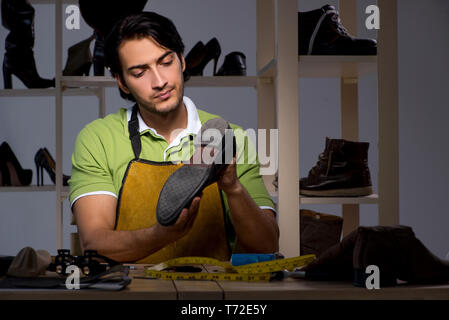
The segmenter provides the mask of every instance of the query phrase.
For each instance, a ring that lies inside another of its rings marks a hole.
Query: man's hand
[[[183,237],[190,231],[197,216],[200,201],[200,197],[195,197],[190,205],[189,209],[184,208],[181,212],[175,224],[170,226],[165,227],[158,223],[157,222],[154,226],[161,238],[163,237],[168,244],[173,242]]]
[[[227,194],[231,194],[241,192],[242,188],[243,188],[239,181],[237,176],[236,165],[236,159],[234,156],[232,163],[231,163],[227,165],[226,166],[221,173],[217,183],[220,189],[224,191]]]

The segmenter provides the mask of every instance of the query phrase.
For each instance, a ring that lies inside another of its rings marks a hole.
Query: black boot
[[[35,62],[33,49],[34,43],[34,20],[35,10],[27,0],[2,0],[2,25],[11,31],[6,38],[5,45],[6,50],[3,62],[3,69],[4,85],[5,89],[12,89],[12,74],[16,75],[28,88],[46,88],[55,86],[55,79],[50,80],[42,78],[38,74]]]
[[[309,171],[308,177],[300,179],[300,194],[308,196],[366,196],[373,193],[368,163],[368,151],[369,143],[365,142],[354,142],[342,139],[332,139],[326,138],[326,144],[324,152],[319,155],[319,160],[315,166]]]
[[[377,42],[373,39],[358,39],[349,34],[345,28],[340,22],[338,11],[333,6],[325,5],[322,8],[306,12],[298,12],[298,43],[300,55],[377,55]]]

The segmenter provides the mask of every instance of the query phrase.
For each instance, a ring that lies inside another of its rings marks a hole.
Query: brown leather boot
[[[354,142],[342,139],[330,139],[326,136],[326,143],[324,152],[319,155],[319,160],[315,166],[309,171],[308,177],[301,178],[300,183],[300,194],[308,196],[339,196],[343,197],[360,196],[366,196],[373,193],[368,163],[368,151],[369,143],[365,142]]]
[[[343,220],[341,217],[328,214],[320,213],[310,210],[300,209],[300,249],[301,255],[314,254],[318,257],[323,251],[340,242]]]
[[[326,4],[322,8],[306,12],[298,12],[298,23],[299,55],[376,55],[377,51],[377,42],[373,39],[364,39],[356,38],[348,33],[344,26],[340,23],[339,14],[335,7]]]

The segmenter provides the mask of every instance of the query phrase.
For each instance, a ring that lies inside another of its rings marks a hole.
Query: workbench
[[[449,300],[449,283],[444,285],[410,285],[402,282],[397,286],[369,290],[365,288],[356,287],[350,282],[331,282],[313,281],[290,278],[268,282],[216,281],[186,280],[171,280],[149,279],[144,278],[143,265],[137,265],[135,270],[130,270],[129,274],[132,280],[128,287],[120,291],[108,291],[92,289],[73,290],[61,289],[0,289],[0,300],[21,299],[41,300],[43,299],[72,300],[76,299],[87,300],[93,299],[98,300],[177,300],[380,300],[408,300],[412,299],[423,300]]]

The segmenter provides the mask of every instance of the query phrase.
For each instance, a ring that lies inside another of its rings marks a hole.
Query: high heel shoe
[[[40,148],[35,155],[34,161],[35,161],[37,173],[37,186],[43,186],[43,169],[45,169],[49,175],[53,183],[55,183],[55,179],[56,165],[54,160],[49,152],[46,148]],[[71,177],[63,174],[63,185],[68,187],[68,181]]]
[[[3,0],[1,5],[2,23],[10,32],[6,38],[5,43],[5,53],[3,63],[3,67],[4,89],[12,89],[12,74],[16,76],[29,88],[46,88],[55,86],[55,79],[45,79],[40,77],[37,70],[33,52],[34,42],[34,20],[35,10],[27,0]]]
[[[94,38],[94,34],[88,38],[72,46],[68,50],[68,56],[67,60],[66,65],[63,71],[63,76],[81,76],[83,75],[88,76],[92,63],[92,55],[90,49],[90,43]]]
[[[185,60],[186,62],[186,73],[190,76],[202,76],[205,67],[213,58],[214,62],[213,76],[217,74],[216,73],[218,59],[221,53],[221,48],[217,38],[213,38],[205,45],[200,41],[195,45],[187,55]]]
[[[20,164],[15,155],[8,144],[4,141],[0,147],[0,160],[1,182],[1,186],[25,186],[30,185],[32,178],[32,170],[28,169],[23,169]]]

